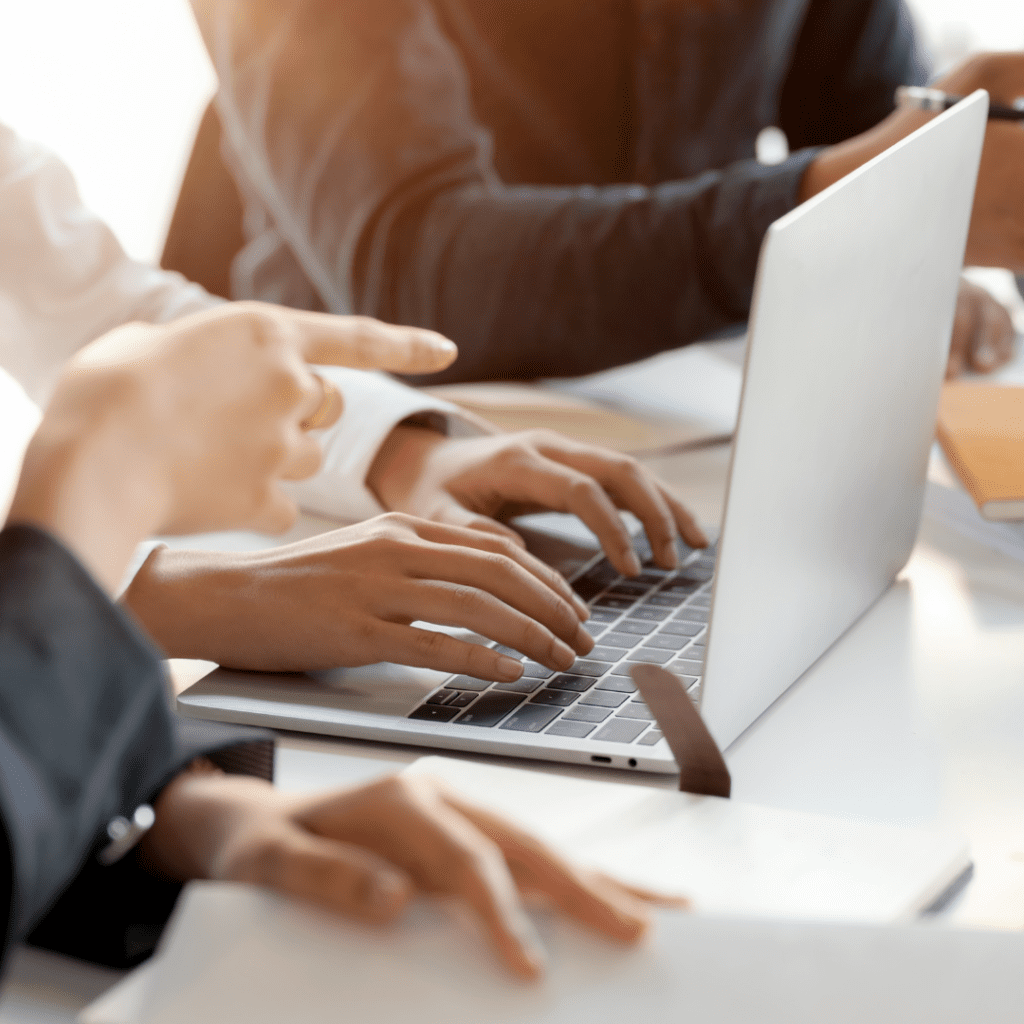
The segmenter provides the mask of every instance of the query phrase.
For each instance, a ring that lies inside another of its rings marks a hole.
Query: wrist
[[[399,423],[384,440],[367,474],[366,485],[382,507],[390,511],[399,510],[404,500],[414,489],[422,474],[423,465],[430,454],[448,439],[445,435],[427,427]]]
[[[50,533],[74,554],[110,594],[114,592],[137,544],[159,528],[166,502],[162,487],[144,462],[137,464],[131,458],[131,447],[108,425],[77,431],[56,427],[45,420],[28,446],[7,521],[30,524]]]

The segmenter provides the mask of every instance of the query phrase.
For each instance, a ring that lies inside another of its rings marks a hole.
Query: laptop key
[[[655,729],[651,729],[637,741],[638,745],[652,746],[658,743],[663,737],[662,731]]]
[[[695,637],[702,633],[706,626],[703,623],[688,621],[670,621],[663,624],[659,632],[661,634],[666,634],[690,637]]]
[[[632,664],[627,661],[623,661],[612,668],[609,673],[608,678],[615,677],[622,677],[631,678],[631,674]]]
[[[584,629],[595,639],[608,629],[608,623],[589,621],[582,623]]]
[[[612,709],[599,706],[582,706],[577,704],[563,715],[562,721],[580,721],[590,723],[601,723],[612,714]]]
[[[687,636],[681,636],[669,634],[659,633],[646,640],[642,647],[647,648],[657,648],[677,651],[682,649],[691,643],[691,638]]]
[[[609,592],[609,596],[636,597],[641,597],[645,595],[652,589],[651,586],[630,581],[622,581],[614,585]]]
[[[690,676],[701,676],[703,672],[703,662],[689,659],[680,659],[672,663],[672,670],[683,673]]]
[[[642,635],[646,635],[651,633],[658,627],[652,623],[632,618],[627,618],[615,626],[615,633],[628,633]]]
[[[545,689],[535,694],[530,698],[530,703],[561,707],[567,707],[573,704],[579,698],[579,693],[565,690],[559,690]]]
[[[556,722],[545,730],[547,735],[563,736],[574,738],[584,738],[595,729],[595,725],[584,722],[570,721],[565,721],[564,718]]]
[[[617,708],[628,699],[628,693],[624,693],[612,691],[595,689],[587,694],[582,698],[577,706],[597,706],[611,708]]]
[[[426,703],[431,704],[442,705],[447,704],[450,699],[456,695],[457,691],[451,690],[443,689],[430,695],[427,699]]]
[[[598,677],[604,674],[608,669],[608,665],[604,663],[578,659],[571,667],[571,672],[574,674]]]
[[[554,674],[554,670],[548,668],[538,663],[530,661],[525,661],[524,666],[523,677],[542,680],[549,678]]]
[[[525,699],[521,694],[502,692],[492,690],[484,694],[472,705],[459,716],[457,724],[491,727],[495,726],[513,710],[521,704]],[[445,706],[444,711],[452,710]]]
[[[707,608],[698,608],[691,605],[687,605],[673,616],[674,619],[690,621],[696,623],[701,623],[706,625],[709,617]]]
[[[622,718],[649,721],[654,721],[654,715],[646,705],[640,703],[632,702],[627,704],[616,712],[616,718]]]
[[[546,689],[551,689],[583,692],[591,688],[595,682],[595,677],[591,677],[566,674],[560,674],[546,684]]]
[[[664,664],[674,656],[675,652],[670,650],[641,649],[632,651],[627,657],[627,660],[631,662],[641,662],[657,664]]]
[[[616,621],[621,615],[621,611],[591,607],[590,610],[590,618],[588,622],[610,623]]]
[[[616,718],[608,722],[594,735],[593,739],[611,742],[632,743],[648,726],[647,721],[637,721],[625,720]]]
[[[587,658],[594,661],[603,662],[610,664],[617,662],[623,655],[623,651],[615,648],[602,646],[596,646],[587,654]]]
[[[448,706],[461,708],[469,705],[477,698],[478,694],[474,692],[466,691],[456,691],[455,698],[447,702]]]
[[[526,704],[519,708],[499,727],[503,730],[508,730],[539,733],[560,714],[560,710],[556,708],[545,707],[534,704]]]
[[[460,675],[446,682],[446,687],[459,690],[464,690],[481,691],[485,690],[491,685],[491,681],[481,680],[471,676]]]
[[[632,607],[633,601],[629,598],[622,598],[610,596],[605,596],[598,599],[595,603],[596,607],[608,609],[616,609],[623,611]]]
[[[521,652],[505,645],[497,645],[492,649],[497,653],[518,659],[522,657]]]
[[[605,690],[626,693],[635,693],[637,689],[635,685],[629,677],[612,676],[610,675],[597,684],[597,690]]]
[[[633,633],[620,632],[616,630],[603,635],[601,639],[602,646],[630,649],[640,643],[644,636]]]
[[[655,622],[665,620],[670,614],[669,609],[658,608],[644,605],[632,610],[630,614],[631,618]]]
[[[460,709],[453,707],[430,704],[423,704],[410,713],[407,717],[414,720],[445,722],[450,722],[458,715]]]
[[[659,592],[647,598],[643,606],[653,606],[667,608],[672,608],[677,607],[685,602],[685,596],[668,593]]]
[[[544,680],[522,677],[518,680],[496,684],[495,689],[489,692],[501,691],[515,693],[530,694],[542,686]]]

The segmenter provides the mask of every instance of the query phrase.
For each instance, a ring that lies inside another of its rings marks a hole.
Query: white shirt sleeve
[[[38,406],[45,405],[61,365],[81,347],[107,331],[130,321],[164,322],[223,302],[179,275],[130,260],[109,228],[83,206],[69,169],[51,153],[0,124],[0,367],[13,377]],[[371,464],[386,436],[399,422],[417,414],[434,414],[438,428],[450,434],[478,433],[477,427],[450,406],[383,375],[329,367],[319,371],[336,383],[345,400],[345,412],[338,424],[317,434],[324,449],[324,468],[314,479],[291,486],[296,500],[306,510],[349,522],[383,512],[364,481]]]

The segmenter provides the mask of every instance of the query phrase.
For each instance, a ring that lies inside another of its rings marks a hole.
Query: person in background
[[[163,259],[220,294],[343,313],[359,312],[439,330],[457,342],[462,357],[434,380],[530,379],[587,374],[707,337],[747,319],[761,241],[770,223],[923,123],[919,113],[893,110],[896,86],[925,83],[929,73],[904,0],[600,0],[584,5],[572,0],[265,0],[192,0],[220,84],[214,106],[203,121]],[[1014,124],[990,127],[967,257],[967,263],[1024,270],[1024,205],[1018,183],[1024,170],[1024,137]],[[949,371],[992,370],[1009,358],[1013,330],[1005,310],[981,289],[963,283]],[[982,86],[1006,104],[1024,92],[1024,55],[978,57],[942,79],[947,92],[963,94]],[[756,140],[769,125],[783,129],[792,153],[771,167],[755,160]]]
[[[128,966],[150,953],[184,879],[209,878],[257,883],[373,924],[394,921],[417,891],[458,898],[476,911],[500,959],[520,978],[538,977],[544,954],[520,901],[520,892],[539,892],[565,913],[617,940],[634,942],[646,931],[648,895],[574,867],[529,835],[429,780],[392,778],[358,788],[309,797],[284,796],[272,787],[272,740],[260,732],[176,719],[170,710],[158,653],[111,598],[136,543],[153,534],[243,528],[279,531],[289,527],[297,509],[279,483],[314,473],[321,458],[310,424],[329,424],[340,412],[332,388],[310,370],[308,362],[437,368],[455,355],[451,343],[416,331],[370,337],[347,320],[251,305],[201,312],[166,325],[127,324],[82,349],[65,365],[28,449],[0,543],[0,909],[4,925],[1,957],[19,940],[116,966]],[[140,808],[150,811],[152,826],[135,848],[110,846],[107,823],[145,820]]]
[[[562,578],[522,550],[521,540],[498,520],[516,512],[545,508],[575,513],[594,530],[619,570],[635,575],[641,568],[617,509],[628,508],[642,519],[659,565],[674,565],[678,536],[694,546],[705,543],[701,531],[673,494],[635,460],[547,432],[503,435],[447,405],[381,374],[348,367],[321,368],[346,411],[337,424],[315,431],[324,453],[320,471],[307,481],[288,485],[291,497],[307,510],[342,521],[368,521],[265,552],[153,550],[131,580],[122,601],[169,656],[199,658],[242,669],[291,671],[395,661],[493,680],[512,680],[522,673],[522,663],[484,646],[411,625],[417,620],[466,627],[557,670],[594,646],[581,621],[587,614]],[[83,208],[68,170],[52,155],[0,126],[0,363],[40,406],[46,403],[61,365],[99,334],[130,321],[165,322],[223,306],[224,302],[176,275],[128,259],[106,226]],[[346,321],[353,345],[372,350],[397,339],[430,347],[441,340],[431,333],[357,318]],[[411,369],[394,361],[388,370]]]

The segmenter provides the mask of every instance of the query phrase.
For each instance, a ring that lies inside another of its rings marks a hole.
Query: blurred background
[[[112,225],[130,255],[151,261],[158,258],[198,120],[215,87],[215,79],[186,0],[2,0],[0,18],[0,121],[56,150],[73,169],[86,202]],[[978,49],[1015,49],[1024,47],[1024,3],[1007,0],[912,0],[911,6],[939,71]]]

